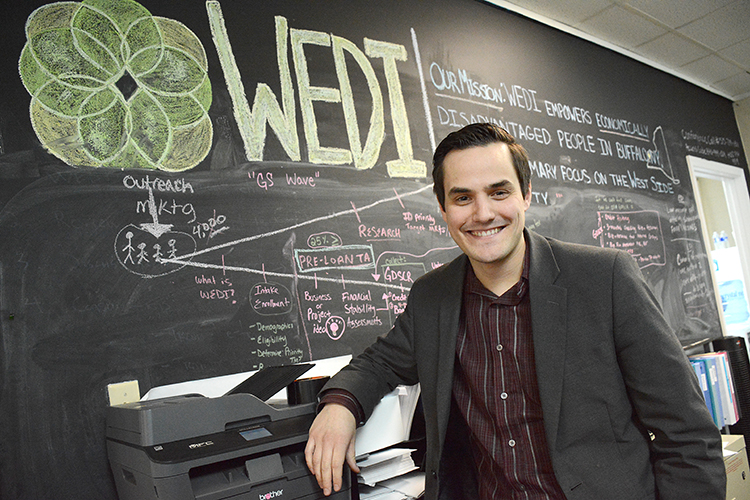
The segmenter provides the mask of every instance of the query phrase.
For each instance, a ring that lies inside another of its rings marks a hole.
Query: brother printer
[[[315,416],[315,402],[289,406],[272,406],[252,394],[240,392],[214,398],[185,395],[131,403],[109,407],[107,417],[107,450],[120,500],[225,500],[308,500],[323,498],[323,493],[305,464],[304,451],[310,426]],[[337,500],[356,498],[356,480],[345,474],[342,489],[326,498]]]

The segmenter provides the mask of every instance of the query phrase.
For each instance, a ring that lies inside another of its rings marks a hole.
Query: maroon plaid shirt
[[[537,384],[531,327],[530,303],[528,289],[528,270],[529,258],[527,250],[522,277],[516,285],[499,297],[484,287],[469,266],[464,286],[461,323],[456,350],[456,361],[453,386],[453,395],[470,429],[470,440],[479,480],[479,491],[481,500],[506,499],[565,499],[554,475],[545,435],[542,410]]]

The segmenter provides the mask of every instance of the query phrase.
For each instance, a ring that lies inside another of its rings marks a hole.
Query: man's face
[[[445,207],[441,211],[453,239],[469,258],[474,268],[481,265],[487,270],[503,271],[509,265],[522,265],[524,248],[523,237],[526,211],[530,205],[531,192],[522,193],[519,180],[513,165],[513,160],[507,145],[503,143],[494,143],[489,145],[451,151],[442,162],[444,167]]]

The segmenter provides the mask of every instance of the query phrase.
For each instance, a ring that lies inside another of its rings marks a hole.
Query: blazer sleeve
[[[651,455],[659,500],[678,500],[688,498],[725,500],[726,480],[720,433],[714,424],[701,393],[697,379],[679,342],[662,314],[658,304],[634,260],[626,254],[618,253],[613,266],[613,328],[618,361],[627,390],[638,419],[651,434]]]

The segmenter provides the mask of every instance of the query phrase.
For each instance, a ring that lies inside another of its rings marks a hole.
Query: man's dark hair
[[[464,127],[447,135],[437,147],[433,156],[433,170],[432,175],[434,183],[433,189],[443,210],[445,209],[444,164],[445,157],[451,152],[457,150],[464,150],[472,147],[485,146],[498,142],[507,144],[510,151],[523,195],[527,194],[530,185],[531,175],[528,156],[523,146],[516,142],[515,138],[501,127],[490,123],[475,123]]]

